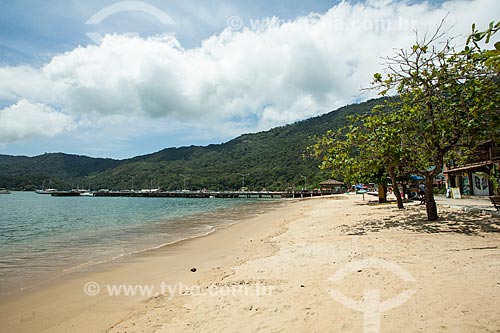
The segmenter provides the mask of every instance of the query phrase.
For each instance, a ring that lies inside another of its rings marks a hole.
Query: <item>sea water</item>
[[[0,195],[0,294],[4,295],[100,262],[108,261],[128,254],[153,248],[185,239],[207,234],[223,226],[236,223],[241,215],[259,211],[255,209],[256,199],[212,199],[164,198],[96,197],[55,197],[27,192],[13,192],[8,195]],[[263,210],[265,205],[260,201],[258,207]]]

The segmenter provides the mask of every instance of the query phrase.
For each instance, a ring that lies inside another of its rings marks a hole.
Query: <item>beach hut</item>
[[[319,184],[320,186],[320,190],[322,195],[335,194],[340,194],[344,192],[342,186],[345,184],[341,182],[333,179],[329,179],[325,181],[324,181]]]
[[[498,188],[497,182],[492,182],[492,179],[498,177],[497,171],[500,167],[500,146],[490,140],[479,144],[474,152],[466,158],[466,162],[460,165],[456,164],[452,161],[446,165],[444,173],[447,179],[448,188],[459,188],[462,195],[487,196],[493,196]]]

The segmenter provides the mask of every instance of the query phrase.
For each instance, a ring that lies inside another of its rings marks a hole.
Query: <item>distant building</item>
[[[500,165],[500,147],[491,142],[490,140],[479,145],[474,153],[468,158],[466,163],[462,165],[456,165],[452,162],[450,165],[446,165],[444,173],[446,176],[448,186],[452,188],[460,188],[461,195],[489,196],[494,195],[493,185],[490,178],[493,175],[494,169]]]
[[[324,181],[319,184],[320,186],[320,190],[322,195],[335,194],[339,194],[344,193],[344,191],[342,187],[345,183],[335,180],[331,179],[327,179],[329,180]]]

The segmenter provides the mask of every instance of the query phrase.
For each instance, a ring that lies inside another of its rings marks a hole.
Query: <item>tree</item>
[[[349,177],[360,177],[364,174],[369,174],[380,168],[384,168],[394,181],[396,172],[400,174],[414,173],[425,177],[425,193],[427,217],[429,221],[438,220],[438,215],[433,190],[433,181],[442,171],[445,161],[450,160],[461,160],[471,152],[480,141],[491,138],[492,132],[497,131],[500,126],[498,107],[500,100],[498,73],[492,66],[487,64],[487,52],[476,47],[468,47],[458,52],[453,45],[453,38],[445,38],[441,24],[433,35],[424,37],[409,49],[400,49],[395,56],[386,58],[384,74],[375,73],[372,89],[378,90],[380,95],[385,96],[395,93],[397,98],[388,99],[386,105],[390,112],[381,112],[382,108],[375,109],[368,117],[354,119],[349,127],[342,129],[334,135],[330,132],[313,147],[317,154],[324,154],[322,167],[331,167]]]
[[[372,113],[355,117],[349,117],[351,124],[340,129],[336,132],[330,131],[317,140],[316,144],[309,148],[313,154],[322,158],[321,169],[331,169],[334,175],[351,183],[362,182],[374,182],[380,184],[385,184],[388,176],[390,177],[399,208],[404,208],[397,181],[397,177],[402,161],[401,146],[397,141],[399,128],[390,124],[397,122],[397,113],[390,112],[381,105],[373,107]]]
[[[402,149],[405,163],[404,168],[425,178],[425,192],[427,216],[430,221],[438,219],[437,208],[433,193],[433,180],[441,172],[445,161],[449,159],[458,159],[469,154],[480,141],[490,138],[492,130],[498,128],[498,117],[499,87],[495,72],[482,61],[476,61],[485,52],[476,48],[467,48],[462,51],[456,51],[452,44],[452,38],[444,39],[441,25],[433,36],[417,43],[409,50],[399,50],[395,56],[387,58],[384,76],[378,73],[374,75],[374,86],[383,95],[395,90],[400,98],[390,104],[401,121],[392,125],[398,127],[400,135]]]

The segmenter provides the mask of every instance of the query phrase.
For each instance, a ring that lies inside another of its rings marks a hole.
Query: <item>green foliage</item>
[[[469,45],[473,44],[476,50],[481,50],[480,46],[477,44],[484,39],[487,45],[490,41],[492,36],[500,30],[500,22],[491,21],[488,27],[485,31],[478,31],[475,24],[472,25],[472,34],[468,37],[466,51],[469,51],[470,49]],[[500,72],[500,40],[493,43],[494,49],[486,50],[480,52],[476,57],[484,60],[484,64],[494,69],[498,72]]]
[[[373,107],[372,113],[349,117],[350,124],[335,131],[330,130],[324,135],[316,139],[316,143],[308,148],[309,152],[312,156],[320,157],[322,161],[320,168],[331,171],[333,177],[350,183],[364,182],[384,183],[387,178],[386,168],[387,164],[397,164],[397,156],[395,152],[398,146],[390,142],[394,136],[389,132],[392,128],[380,126],[390,121],[393,113],[387,112],[382,103]]]
[[[436,220],[438,216],[432,189],[433,179],[440,173],[446,160],[456,160],[469,154],[481,141],[498,138],[500,126],[498,106],[500,102],[500,90],[497,70],[491,64],[485,52],[476,47],[457,51],[451,44],[452,39],[444,39],[440,27],[430,39],[419,41],[409,49],[398,51],[395,56],[386,58],[385,74],[374,74],[373,86],[383,97],[391,92],[397,94],[397,98],[389,99],[385,107],[375,107],[371,114],[351,119],[351,124],[335,132],[330,132],[318,140],[311,150],[323,159],[322,168],[330,168],[350,181],[372,179],[384,169],[394,180],[397,172],[401,175],[413,173],[426,177],[426,207],[429,220]],[[498,25],[490,25],[490,33],[480,34],[477,38],[488,38],[498,30]]]
[[[399,208],[403,208],[403,204],[399,195],[400,191],[397,186],[397,177],[402,175],[400,169],[404,163],[403,159],[405,155],[404,148],[400,143],[401,127],[397,125],[402,121],[401,114],[392,110],[383,104],[374,106],[371,113],[350,118],[351,124],[340,129],[336,132],[331,131],[317,140],[317,143],[309,148],[313,155],[322,158],[321,169],[331,169],[334,177],[352,183],[360,182],[364,183],[373,182],[379,184],[385,184],[389,175],[394,186]],[[390,100],[386,99],[386,103],[390,104]]]
[[[79,184],[83,187],[89,185],[85,176],[91,173],[99,172],[116,167],[122,163],[120,161],[109,159],[93,158],[75,155],[69,155],[60,153],[46,154],[34,157],[0,155],[0,187],[14,189],[33,190],[39,188],[43,184],[53,187],[61,188],[68,188],[75,187]]]
[[[44,181],[60,189],[67,189],[78,186],[95,189],[105,188],[112,189],[136,189],[161,187],[169,190],[188,189],[235,190],[242,186],[242,174],[249,174],[245,179],[245,186],[253,190],[267,189],[274,190],[283,190],[288,188],[301,189],[304,185],[304,179],[300,176],[307,176],[307,188],[315,187],[330,175],[316,167],[319,163],[317,159],[303,159],[305,148],[313,143],[313,137],[346,124],[346,116],[367,113],[379,101],[374,100],[363,103],[347,106],[321,116],[256,134],[245,134],[226,143],[202,147],[196,146],[165,149],[155,153],[125,160],[95,159],[87,157],[62,154],[47,154],[35,157],[0,156],[0,188],[38,189]]]
[[[431,179],[441,172],[444,160],[455,159],[465,156],[480,142],[498,135],[498,110],[500,91],[496,75],[482,62],[476,61],[476,57],[481,51],[469,49],[457,52],[450,44],[450,39],[446,40],[440,48],[433,46],[441,39],[435,35],[430,41],[414,45],[410,52],[402,51],[395,57],[388,59],[388,80],[374,80],[375,87],[383,91],[396,89],[400,100],[391,103],[395,116],[402,120],[396,124],[401,134],[400,143],[410,172],[416,173]]]

